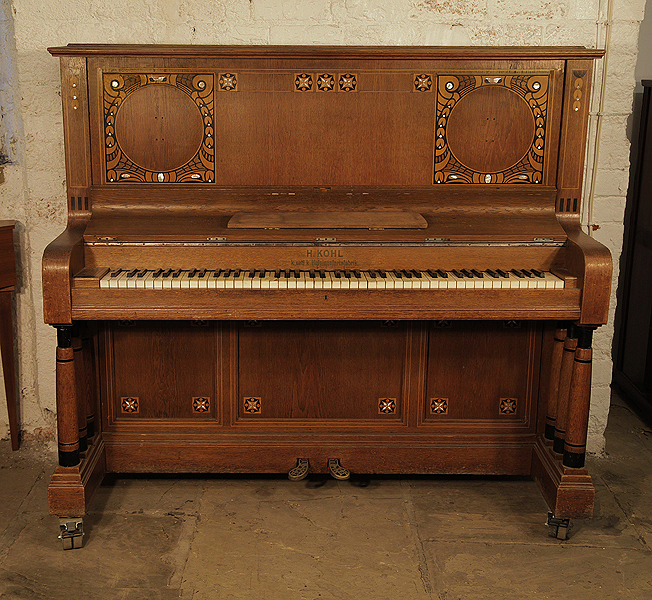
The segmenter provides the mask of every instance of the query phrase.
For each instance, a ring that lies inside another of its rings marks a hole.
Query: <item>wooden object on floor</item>
[[[13,236],[15,221],[7,220],[0,220],[0,352],[2,356],[2,363],[12,450],[17,450],[19,446],[19,430],[17,410],[16,381],[14,346],[14,337],[12,299],[12,293],[16,284],[16,266]]]
[[[132,46],[73,45],[49,50],[61,60],[69,226],[47,247],[43,260],[44,320],[59,329],[58,397],[61,462],[50,484],[50,513],[65,517],[80,517],[104,472],[290,472],[307,463],[311,473],[467,473],[535,476],[557,518],[589,516],[593,507],[593,485],[581,463],[590,391],[590,344],[562,359],[565,332],[589,329],[606,322],[612,263],[607,249],[581,231],[580,217],[592,63],[602,52],[577,48],[408,48]],[[550,437],[562,416],[556,448]]]

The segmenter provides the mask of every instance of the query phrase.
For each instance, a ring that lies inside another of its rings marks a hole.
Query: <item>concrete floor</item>
[[[58,520],[47,515],[46,491],[54,463],[54,448],[24,448],[14,454],[3,441],[0,452],[0,599],[60,600],[73,598],[129,600],[170,599],[394,600],[431,599],[448,600],[553,598],[559,600],[652,599],[652,431],[639,421],[621,401],[614,400],[607,433],[607,456],[589,460],[597,494],[595,517],[587,521],[574,521],[570,539],[564,542],[548,537],[544,522],[547,509],[534,482],[519,478],[371,478],[342,482],[318,477],[295,484],[282,477],[109,477],[100,489],[84,522],[87,533],[82,550],[63,551],[56,537]]]

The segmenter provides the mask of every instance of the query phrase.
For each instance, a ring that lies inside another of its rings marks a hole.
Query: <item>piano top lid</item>
[[[225,58],[229,57],[248,58],[285,58],[304,59],[329,57],[335,59],[341,57],[360,59],[430,60],[435,59],[447,60],[452,59],[521,59],[540,60],[596,59],[604,56],[605,50],[587,48],[579,46],[401,46],[385,46],[257,45],[193,45],[145,44],[141,45],[113,44],[68,44],[67,46],[47,48],[53,56],[92,56],[197,57]]]

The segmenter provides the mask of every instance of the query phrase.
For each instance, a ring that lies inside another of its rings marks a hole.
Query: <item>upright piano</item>
[[[64,548],[80,545],[83,514],[105,472],[173,473],[286,473],[297,481],[314,472],[344,479],[353,474],[478,474],[531,475],[537,480],[560,531],[570,518],[592,515],[594,489],[584,463],[590,392],[592,331],[607,320],[611,271],[610,252],[580,229],[580,214],[593,61],[603,53],[580,48],[73,45],[49,49],[61,62],[68,228],[46,248],[43,260],[44,320],[57,329],[56,361],[59,464],[49,486],[49,512],[60,517]]]

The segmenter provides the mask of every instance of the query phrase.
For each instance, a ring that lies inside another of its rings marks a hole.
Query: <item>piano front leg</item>
[[[74,351],[72,341],[72,327],[65,326],[57,328],[56,371],[56,396],[59,464],[62,467],[72,467],[78,465],[80,461],[79,428],[77,390],[77,379],[75,366]]]
[[[571,468],[584,468],[590,403],[592,364],[592,335],[594,327],[580,326],[578,330],[578,342],[574,357],[570,392],[568,404],[566,433],[564,443],[563,466]]]
[[[85,393],[87,382],[86,366],[80,359],[84,353],[80,343],[73,344],[73,326],[59,326],[57,330],[56,371],[56,397],[59,465],[55,470],[48,488],[49,513],[60,518],[60,537],[63,543],[64,549],[80,547],[83,534],[82,519],[93,493],[102,480],[106,472],[106,455],[104,443],[100,434],[93,437],[93,443],[84,450],[80,450],[80,430],[85,434],[87,418],[87,401]],[[73,346],[80,346],[77,354]]]

